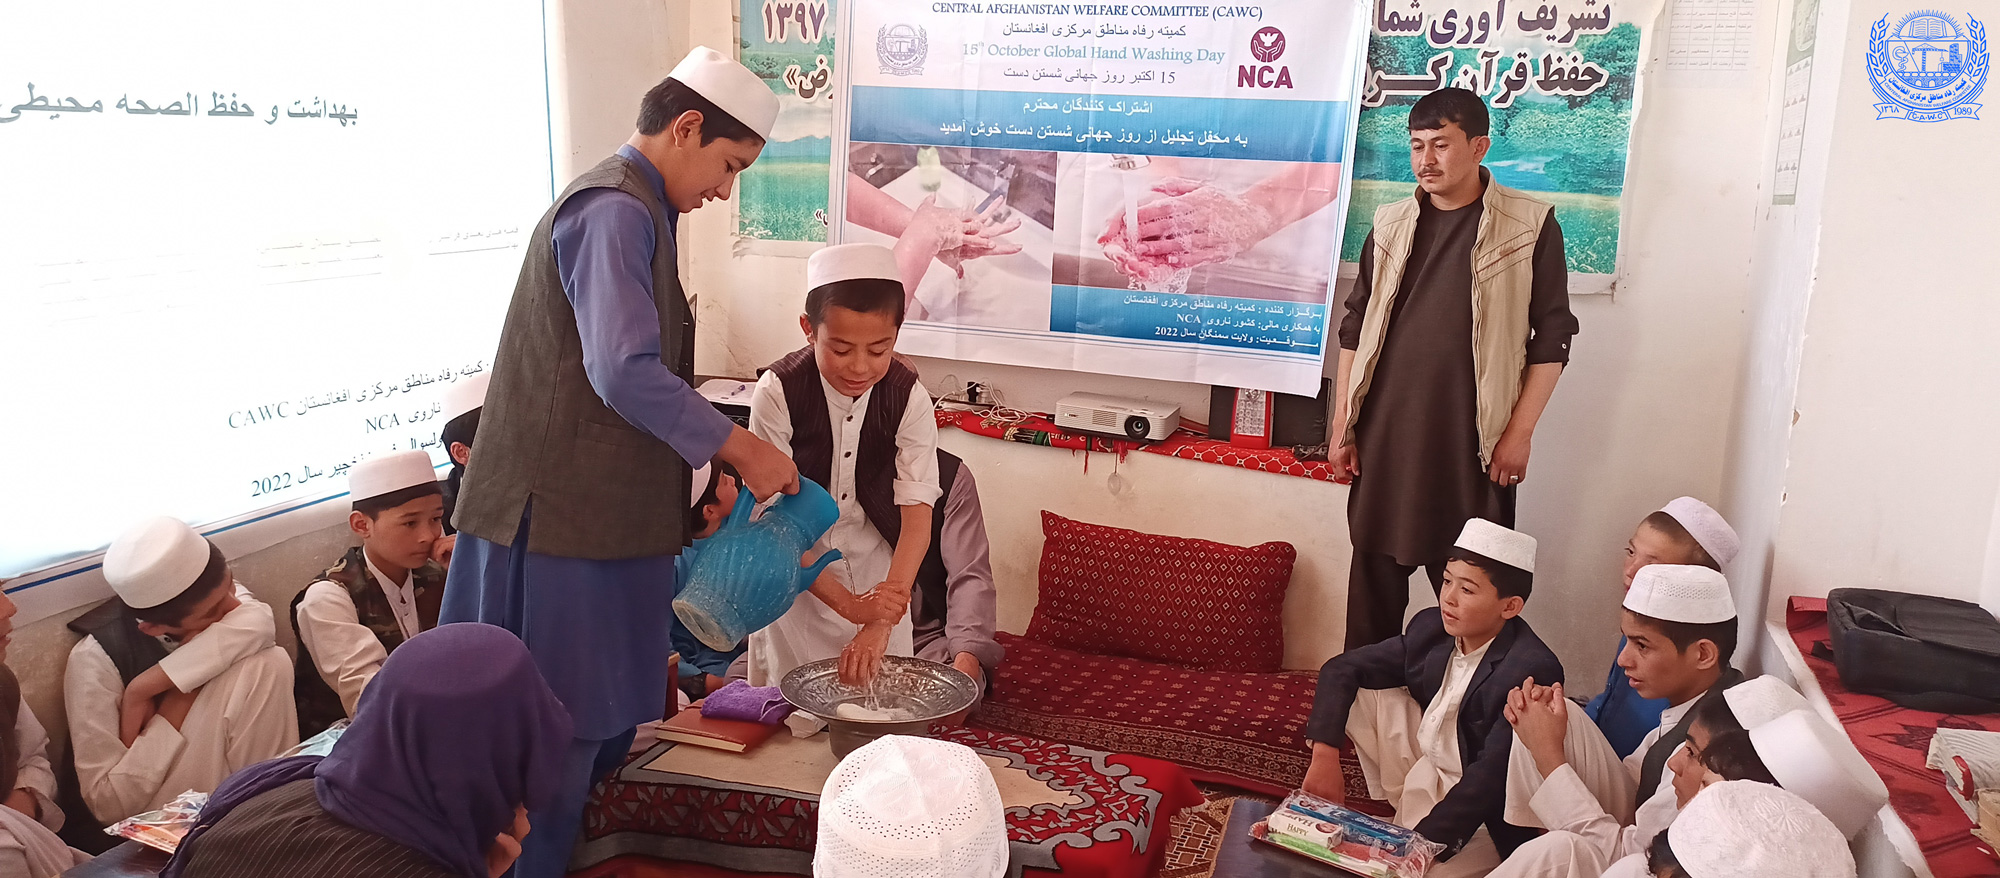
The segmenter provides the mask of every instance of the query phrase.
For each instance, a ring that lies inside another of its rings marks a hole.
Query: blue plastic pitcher
[[[800,559],[839,518],[839,507],[823,487],[802,477],[797,495],[782,495],[756,521],[750,521],[755,504],[747,491],[740,496],[730,517],[706,541],[692,563],[673,605],[676,615],[700,641],[715,650],[728,651],[750,634],[776,621],[813,582],[826,566],[841,557],[839,551],[829,551],[809,567],[800,567]]]

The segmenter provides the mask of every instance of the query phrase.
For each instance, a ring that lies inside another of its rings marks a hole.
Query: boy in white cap
[[[829,777],[822,792],[812,875],[816,878],[998,878],[1008,872],[1009,856],[1004,805],[988,765],[965,745],[919,737],[891,735],[878,738],[846,755]]]
[[[106,824],[158,807],[185,791],[212,791],[228,774],[275,756],[298,742],[290,658],[275,644],[272,611],[234,581],[221,551],[181,521],[163,516],[145,520],[119,536],[105,553],[102,571],[117,597],[69,624],[84,636],[71,651],[65,671],[64,696],[81,795],[95,819]]]
[[[349,474],[350,530],[360,540],[293,599],[290,613],[299,641],[294,683],[302,738],[315,735],[340,719],[351,717],[361,694],[391,652],[409,638],[437,626],[447,572],[439,557],[444,548],[442,490],[428,452],[412,450],[374,456],[355,465]]]
[[[1432,875],[1482,874],[1535,833],[1504,821],[1502,808],[1511,733],[1502,716],[1508,693],[1528,679],[1561,680],[1562,664],[1519,615],[1532,589],[1536,543],[1532,537],[1476,517],[1467,521],[1447,559],[1438,607],[1417,613],[1402,636],[1344,652],[1322,667],[1311,717],[1304,731],[1314,753],[1304,784],[1305,791],[1337,802],[1345,799],[1338,748],[1351,741],[1362,765],[1372,797],[1384,799],[1396,810],[1395,821],[1446,847]]]
[[[1744,679],[1729,663],[1737,640],[1736,608],[1723,574],[1704,566],[1655,564],[1639,569],[1626,595],[1621,626],[1627,642],[1618,659],[1639,696],[1669,701],[1660,723],[1622,763],[1595,724],[1564,697],[1561,685],[1543,686],[1532,681],[1509,695],[1507,713],[1515,734],[1506,781],[1506,812],[1509,823],[1549,828],[1550,832],[1520,847],[1494,875],[1597,877],[1612,863],[1646,849],[1654,835],[1672,822],[1679,807],[1668,762],[1686,742],[1697,706]]]
[[[752,685],[772,685],[798,665],[839,656],[842,678],[856,684],[873,678],[885,654],[913,655],[912,621],[906,611],[914,583],[930,545],[933,507],[940,497],[933,403],[914,370],[896,357],[894,350],[906,307],[894,253],[878,244],[846,244],[822,248],[807,260],[808,291],[800,324],[809,345],[775,363],[758,381],[752,396],[750,429],[796,460],[801,475],[823,485],[839,505],[839,518],[819,545],[843,553],[778,621],[749,637],[748,670]]]
[[[446,390],[442,415],[446,421],[438,436],[439,444],[445,448],[453,466],[442,487],[444,513],[443,530],[447,536],[457,533],[452,518],[466,466],[469,462],[491,374],[482,372],[469,378],[462,379]]]
[[[623,759],[638,723],[658,719],[668,678],[676,556],[688,541],[686,504],[693,467],[717,458],[731,463],[759,500],[796,489],[796,467],[786,455],[730,422],[693,388],[694,317],[678,275],[675,224],[681,214],[729,196],[737,174],[757,160],[776,118],[779,98],[766,82],[721,52],[697,47],[640,101],[636,131],[623,147],[569,184],[531,233],[498,347],[478,433],[452,516],[458,533],[440,621],[498,624],[520,636],[575,723],[559,796],[537,813],[514,873],[521,878],[548,878],[563,874],[591,783]]]
[[[1680,564],[1702,566],[1719,571],[1734,559],[1739,547],[1738,537],[1726,520],[1709,505],[1693,497],[1682,496],[1647,516],[1635,530],[1624,549],[1623,586],[1628,590],[1638,569],[1654,564]],[[1622,667],[1614,661],[1609,670],[1604,689],[1585,708],[1621,759],[1636,750],[1641,740],[1659,724],[1660,715],[1668,706],[1664,699],[1645,699],[1632,690]],[[1625,648],[1622,635],[1615,656]]]
[[[1652,846],[1654,857],[1645,874],[1672,878],[1854,878],[1857,866],[1839,830],[1802,798],[1778,787],[1749,781],[1728,781],[1707,787],[1689,803],[1683,815],[1665,835],[1666,844]]]

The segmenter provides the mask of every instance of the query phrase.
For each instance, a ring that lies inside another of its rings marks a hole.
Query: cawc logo
[[[881,28],[878,32],[876,46],[882,72],[898,76],[922,74],[928,50],[926,33],[922,27],[913,27],[904,23]]]
[[[1972,102],[1980,95],[1988,75],[1990,58],[1983,24],[1969,15],[1965,29],[1946,13],[1924,9],[1905,16],[1891,30],[1887,15],[1872,26],[1867,61],[1872,87],[1882,102],[1875,105],[1879,119],[1900,118],[1923,123],[1963,118],[1976,119],[1981,105]]]
[[[1276,88],[1294,88],[1288,67],[1276,67],[1270,66],[1283,55],[1286,47],[1285,35],[1277,27],[1262,27],[1251,36],[1251,54],[1261,65],[1239,65],[1237,87]]]

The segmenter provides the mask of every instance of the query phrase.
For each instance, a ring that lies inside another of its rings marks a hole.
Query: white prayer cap
[[[464,378],[448,387],[444,395],[442,419],[447,422],[469,412],[483,407],[484,401],[490,381],[490,373],[482,372],[468,378]]]
[[[705,493],[713,471],[713,462],[703,464],[703,465],[693,470],[691,481],[689,507],[691,509],[695,508]]]
[[[1848,846],[1838,829],[1802,797],[1778,787],[1754,781],[1740,780],[1715,783],[1701,790],[1668,828],[1669,845],[1679,865],[1693,878],[1854,878],[1857,869]]]
[[[1624,608],[1655,619],[1696,624],[1718,623],[1735,618],[1737,613],[1727,581],[1723,574],[1707,567],[1691,565],[1656,565],[1643,566],[1637,573],[1623,601]]]
[[[1796,691],[1776,677],[1765,675],[1743,681],[1725,690],[1723,694],[1728,707],[1740,726],[1746,729],[1754,729],[1792,711],[1810,709],[1807,701]]]
[[[1740,547],[1738,535],[1721,514],[1702,501],[1689,496],[1682,496],[1668,503],[1661,510],[1678,522],[1717,563],[1726,566],[1734,559]]]
[[[877,244],[857,243],[827,246],[811,254],[807,264],[807,289],[811,290],[835,282],[863,279],[880,279],[900,282],[900,274],[894,254],[889,248]]]
[[[113,590],[126,605],[135,609],[156,607],[178,596],[197,581],[210,561],[212,549],[208,541],[181,520],[165,516],[157,516],[138,523],[121,534],[106,551],[103,562],[103,574]]]
[[[428,453],[420,450],[409,450],[371,457],[353,466],[349,475],[349,492],[352,500],[360,501],[428,483],[436,483],[437,475]]]
[[[697,46],[668,75],[685,85],[749,128],[762,138],[769,138],[779,110],[779,101],[775,92],[760,78],[741,64],[720,52],[705,46]]]
[[[989,768],[970,747],[922,737],[882,736],[847,755],[830,776],[821,795],[818,842],[812,867],[814,878],[985,878],[1004,875],[1010,862],[1003,803]]]
[[[1533,537],[1480,518],[1472,518],[1467,520],[1454,546],[1476,553],[1492,560],[1518,568],[1533,574],[1537,542]]]
[[[1858,752],[1845,733],[1808,710],[1796,710],[1751,729],[1748,733],[1759,757],[1780,785],[1810,802],[1849,839],[1861,831],[1888,800],[1887,788],[1877,773]]]

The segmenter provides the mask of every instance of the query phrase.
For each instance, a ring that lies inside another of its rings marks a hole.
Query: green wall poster
[[[772,134],[759,160],[738,178],[737,232],[744,238],[763,240],[825,242],[833,114],[832,109],[835,9],[832,0],[741,0],[739,54],[741,62],[762,78],[780,98],[781,109]]]
[[[1660,8],[1658,0],[1552,0],[1375,0],[1354,157],[1354,185],[1341,259],[1356,262],[1377,207],[1410,195],[1415,185],[1409,162],[1407,122],[1411,106],[1425,93],[1448,86],[1467,87],[1482,96],[1491,111],[1493,145],[1485,163],[1497,181],[1553,203],[1564,234],[1573,292],[1602,292],[1616,273],[1628,147],[1639,97],[1639,69],[1643,65],[1642,26],[1650,27]]]

